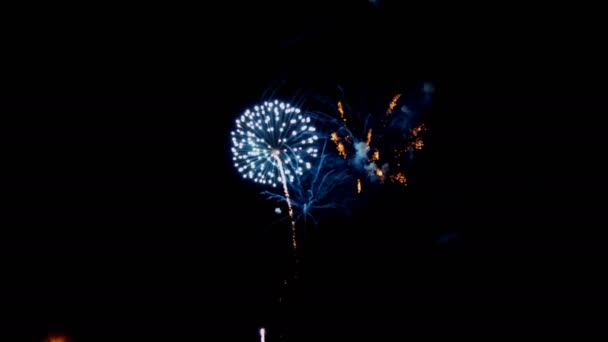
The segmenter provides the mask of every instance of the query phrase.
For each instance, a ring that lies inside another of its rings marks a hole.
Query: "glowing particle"
[[[380,156],[379,157],[379,152],[380,151],[376,150],[372,153],[371,160],[372,161],[378,161]]]
[[[343,108],[343,105],[341,101],[338,101],[337,105],[338,111],[340,114],[340,116],[344,123],[346,124],[347,120],[346,120]]]
[[[333,132],[332,134],[331,132],[330,138],[336,145],[336,151],[337,149],[339,155],[346,159],[347,156],[346,149],[343,143],[337,133],[338,132]]]
[[[259,331],[260,336],[260,340],[261,342],[265,342],[265,337],[266,333],[265,328],[260,328]]]
[[[415,137],[419,135],[425,128],[424,124],[420,124],[411,130],[412,135]]]
[[[407,180],[405,175],[403,172],[399,172],[390,176],[391,180],[400,183],[404,185],[408,185],[406,184]]]
[[[346,150],[344,144],[341,142],[339,142],[337,146],[337,150],[339,154],[340,155],[344,157],[346,160],[347,155],[346,154]]]
[[[331,133],[330,137],[332,141],[337,142],[339,139],[337,132],[332,132],[334,133]]]
[[[395,107],[398,101],[402,94],[399,94],[395,95],[389,104],[389,107],[386,113],[388,115],[390,115]]]

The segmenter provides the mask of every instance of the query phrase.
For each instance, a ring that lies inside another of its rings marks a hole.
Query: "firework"
[[[434,90],[430,83],[424,83],[419,91],[408,93],[398,93],[391,97],[389,101],[380,107],[366,108],[365,111],[370,110],[370,114],[362,115],[363,110],[358,111],[348,105],[343,98],[334,103],[334,110],[337,115],[336,119],[332,121],[334,126],[330,136],[338,155],[349,162],[357,176],[354,181],[357,193],[361,193],[365,181],[376,183],[383,183],[388,180],[392,183],[406,185],[406,175],[411,166],[415,151],[422,150],[425,144],[424,137],[427,128],[421,120],[421,116],[430,102],[430,97]],[[351,120],[346,120],[347,115]]]
[[[292,243],[295,251],[296,247],[295,223],[293,210],[289,193],[288,184],[294,182],[295,177],[304,175],[305,170],[312,167],[311,160],[317,157],[318,150],[313,145],[318,138],[315,127],[311,123],[311,117],[303,114],[300,109],[287,103],[276,100],[265,102],[245,111],[236,121],[236,129],[231,132],[233,161],[235,166],[245,179],[249,179],[257,183],[268,185],[275,187],[281,183],[287,204],[292,226]]]

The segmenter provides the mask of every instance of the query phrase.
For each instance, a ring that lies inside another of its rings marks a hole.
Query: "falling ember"
[[[406,148],[407,151],[411,151],[415,149],[417,150],[421,150],[424,146],[424,142],[420,134],[422,132],[426,129],[423,123],[410,130],[411,134],[414,139],[413,141],[409,142],[407,147]]]
[[[386,113],[388,115],[390,115],[395,107],[399,98],[400,98],[402,94],[399,94],[395,95],[390,103],[389,102],[389,107]]]
[[[341,101],[338,101],[337,105],[338,111],[340,114],[340,116],[344,123],[346,124],[346,120],[343,108],[343,105]]]
[[[370,145],[372,136],[372,128],[370,128],[367,133],[367,141],[366,139],[367,145]]]
[[[337,132],[333,132],[330,137],[332,141],[336,142],[339,141],[340,137],[339,139]]]
[[[420,132],[422,132],[425,128],[424,124],[421,124],[415,127],[415,128],[411,130],[412,135],[415,137],[417,137]]]
[[[339,155],[346,159],[347,155],[346,153],[346,149],[340,138],[337,133],[338,132],[333,132],[330,137],[330,138],[336,145],[336,151],[337,149]]]
[[[375,161],[379,160],[380,154],[379,156],[379,151],[377,150],[375,150],[372,155],[371,157],[371,161]]]
[[[401,172],[396,173],[398,174],[394,174],[390,177],[392,181],[398,182],[402,184],[407,185],[407,180],[405,174]]]
[[[376,176],[378,176],[381,183],[385,182],[384,181],[384,172],[379,168],[378,167],[375,171]]]
[[[345,147],[343,143],[341,142],[339,142],[336,147],[339,154],[340,155],[344,158],[346,159],[347,156],[346,153]]]
[[[362,187],[361,183],[361,179],[359,177],[357,180],[357,193],[361,193]]]

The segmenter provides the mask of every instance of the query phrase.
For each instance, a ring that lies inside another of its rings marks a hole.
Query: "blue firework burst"
[[[286,182],[293,182],[296,175],[302,175],[306,169],[311,169],[311,159],[317,157],[318,150],[314,145],[318,137],[315,127],[311,124],[311,117],[306,115],[298,108],[288,103],[276,100],[265,102],[245,111],[236,121],[236,129],[231,132],[233,161],[235,166],[244,178],[252,180],[257,183],[272,185],[274,188],[283,181],[280,173],[284,173]]]

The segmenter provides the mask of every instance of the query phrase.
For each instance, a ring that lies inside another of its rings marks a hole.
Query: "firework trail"
[[[288,213],[290,217],[291,221],[292,233],[292,245],[294,252],[297,248],[296,231],[295,227],[296,225],[295,221],[293,208],[292,206],[291,199],[287,185],[286,178],[283,166],[281,159],[277,157],[277,154],[273,153],[273,157],[274,157],[277,163],[281,178],[286,202],[288,207]]]
[[[245,179],[250,179],[257,183],[268,185],[276,187],[279,182],[282,186],[291,221],[292,239],[292,246],[295,252],[297,247],[296,234],[296,224],[288,184],[294,182],[296,177],[304,175],[304,169],[309,170],[312,166],[309,160],[317,157],[318,150],[312,146],[317,140],[316,128],[310,124],[311,118],[302,114],[300,109],[288,103],[277,101],[265,101],[262,105],[255,106],[253,110],[247,109],[236,121],[236,129],[231,132],[233,161],[235,166]]]
[[[290,194],[293,206],[297,210],[296,221],[302,220],[305,228],[310,217],[315,227],[319,223],[313,212],[330,211],[335,215],[339,211],[348,211],[349,204],[348,185],[352,179],[352,175],[348,171],[347,162],[341,156],[337,156],[330,151],[332,142],[328,139],[326,139],[315,164],[309,171],[303,175],[296,175]],[[285,195],[269,191],[265,191],[261,193],[266,195],[268,199],[282,202],[286,200]]]

